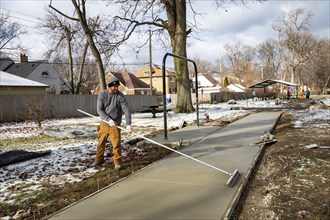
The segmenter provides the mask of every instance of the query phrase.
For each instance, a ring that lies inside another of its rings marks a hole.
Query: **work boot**
[[[115,165],[114,169],[117,171],[119,171],[121,169],[121,165],[120,164],[116,164],[118,165]]]
[[[99,160],[95,160],[93,164],[92,163],[92,167],[95,167],[100,165],[104,163],[105,161],[104,160],[100,160],[99,162]]]

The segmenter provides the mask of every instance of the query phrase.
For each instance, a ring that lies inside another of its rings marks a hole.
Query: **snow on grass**
[[[42,129],[35,122],[4,123],[0,125],[0,140],[20,138],[28,138],[34,136],[38,137],[41,133],[56,137],[54,142],[48,143],[41,146],[34,146],[30,149],[24,149],[29,151],[37,149],[48,150],[52,150],[50,155],[6,166],[0,169],[0,203],[14,203],[21,202],[17,200],[22,193],[27,197],[37,195],[39,191],[49,184],[60,185],[69,182],[77,182],[92,175],[96,172],[103,168],[90,168],[90,164],[94,161],[97,144],[96,132],[95,127],[100,122],[96,119],[88,117],[82,117],[80,118],[74,118],[47,120],[42,122]],[[233,121],[249,113],[249,111],[243,110],[229,110],[235,108],[236,109],[243,107],[260,107],[264,108],[273,107],[279,107],[282,105],[275,105],[275,101],[260,101],[244,100],[232,105],[226,103],[214,104],[205,104],[199,105],[199,116],[200,120],[204,120],[206,112],[212,120],[218,119],[222,120]],[[142,135],[155,130],[163,130],[164,124],[163,113],[157,113],[156,118],[152,118],[152,113],[137,113],[132,115],[132,122],[133,132]],[[176,114],[172,112],[168,112],[167,117],[167,125],[168,129],[179,127],[184,120],[187,124],[193,124],[197,117],[197,113],[183,114]],[[324,124],[319,118],[327,119],[329,123],[329,116],[327,112],[317,111],[305,111],[300,114],[296,121],[302,121],[301,126],[310,126],[314,120],[320,121]],[[123,143],[134,138],[134,135],[123,134]],[[127,155],[127,150],[123,144],[123,155]],[[18,145],[24,146],[24,140],[20,140]],[[137,149],[137,153],[144,154]]]
[[[329,128],[330,126],[330,110],[305,110],[303,111],[299,111],[294,114],[294,118],[293,127],[296,128]]]

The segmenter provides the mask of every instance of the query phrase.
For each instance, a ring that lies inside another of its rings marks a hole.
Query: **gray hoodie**
[[[123,113],[125,114],[126,124],[127,125],[131,125],[131,115],[127,101],[124,95],[119,91],[115,94],[110,94],[106,89],[99,94],[97,102],[97,111],[100,116],[101,116],[102,120],[108,121],[111,119],[116,122],[116,124],[120,126],[122,121],[122,117]]]

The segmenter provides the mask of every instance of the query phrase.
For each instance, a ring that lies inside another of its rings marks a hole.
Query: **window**
[[[149,73],[151,72],[144,72],[144,76],[149,76],[150,74]]]
[[[41,75],[44,76],[48,76],[49,75],[48,72],[44,71],[44,73],[43,71]]]
[[[175,77],[173,76],[170,77],[170,82],[175,82]]]
[[[153,82],[157,82],[157,78],[153,78]]]

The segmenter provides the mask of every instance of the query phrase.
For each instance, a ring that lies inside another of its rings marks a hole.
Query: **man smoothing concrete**
[[[116,171],[121,169],[121,130],[117,126],[121,126],[123,112],[124,112],[126,121],[127,129],[132,134],[131,121],[131,114],[125,96],[118,90],[119,82],[118,78],[112,76],[109,81],[107,90],[102,91],[98,96],[97,105],[97,111],[100,116],[102,120],[100,124],[97,128],[98,134],[98,144],[96,154],[96,158],[92,166],[97,166],[104,163],[104,157],[105,145],[106,141],[109,137],[113,148],[113,159]],[[103,122],[107,121],[108,123]]]

